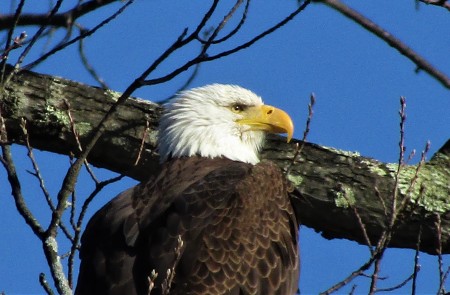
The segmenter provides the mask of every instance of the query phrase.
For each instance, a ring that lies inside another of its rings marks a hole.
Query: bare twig
[[[337,291],[349,283],[355,278],[359,276],[365,271],[370,268],[375,260],[376,254],[372,257],[365,263],[356,270],[354,271],[349,275],[345,278],[328,289],[320,293],[322,295],[327,295]]]
[[[403,287],[409,282],[413,279],[414,275],[414,273],[407,278],[398,284],[392,287],[386,288],[384,288],[376,289],[375,292],[391,292],[399,289]]]
[[[182,86],[177,89],[173,94],[166,98],[162,100],[158,101],[158,103],[162,105],[166,103],[175,97],[178,93],[187,89],[191,84],[197,75],[199,71],[201,64],[202,63],[199,63],[195,65],[193,70],[191,74]]]
[[[450,267],[448,267],[442,279],[443,284],[445,284],[445,283],[447,280],[448,276],[450,273]],[[441,288],[442,294],[447,294],[449,293],[445,291],[444,286]]]
[[[151,295],[151,291],[152,291],[155,285],[155,281],[158,275],[159,274],[154,271],[154,268],[150,274],[147,279],[148,279],[148,288],[147,295]]]
[[[21,126],[25,141],[25,145],[27,149],[28,153],[27,154],[29,158],[31,161],[33,167],[34,173],[30,173],[38,179],[39,185],[49,207],[52,211],[56,209],[51,198],[50,194],[46,188],[44,182],[44,180],[40,172],[40,170],[35,158],[34,155],[31,145],[30,145],[28,132],[26,127],[26,123],[25,119],[22,118]]]
[[[407,189],[404,197],[399,208],[400,211],[404,209],[410,201],[411,199],[411,195],[417,183],[417,182],[421,168],[425,165],[426,157],[427,153],[428,153],[431,146],[431,145],[430,141],[427,141],[427,142],[424,149],[421,153],[421,157],[420,161],[416,167],[414,175],[410,181],[410,183],[408,189]],[[421,196],[423,195],[423,187],[421,187],[419,196],[416,201],[416,204],[418,204]]]
[[[362,220],[356,207],[352,206],[351,205],[352,209],[353,207],[354,213],[358,221],[358,223],[363,233],[364,238],[367,245],[371,254],[371,256],[374,256],[375,253],[374,252],[372,244],[369,237],[365,226]],[[350,204],[349,200],[347,200],[349,204]]]
[[[21,0],[18,5],[14,14],[12,18],[12,22],[8,28],[9,28],[8,34],[6,39],[4,52],[7,52],[8,50],[11,46],[12,37],[14,33],[14,31],[16,27],[20,16],[21,16],[23,7],[25,2],[25,0]],[[5,72],[6,62],[6,58],[2,58],[0,61],[0,65],[1,73],[0,82],[3,83],[5,79],[5,75],[4,77]]]
[[[339,12],[353,21],[357,23],[378,37],[397,50],[403,55],[413,62],[417,67],[419,69],[423,70],[438,81],[445,87],[450,89],[450,78],[445,74],[432,65],[425,59],[397,38],[380,26],[345,4],[338,0],[316,0],[316,2],[323,3]]]
[[[376,255],[371,257],[375,258],[374,259],[374,268],[373,273],[371,277],[371,282],[369,292],[369,294],[373,294],[377,291],[376,285],[380,268],[381,261],[388,246],[397,220],[397,217],[400,212],[397,205],[398,197],[398,187],[400,179],[400,174],[403,168],[404,164],[405,142],[406,101],[404,97],[400,97],[400,105],[401,105],[399,113],[400,117],[400,129],[399,152],[398,167],[395,176],[395,182],[391,200],[390,216],[388,216],[388,226],[383,232],[377,244],[375,251]]]
[[[246,42],[229,50],[225,50],[215,55],[211,55],[201,54],[196,57],[170,73],[164,76],[157,78],[147,80],[143,81],[141,86],[148,85],[154,85],[171,80],[172,79],[188,69],[192,66],[198,63],[211,61],[216,60],[221,58],[235,53],[249,47],[258,41],[285,25],[306,8],[310,4],[311,0],[307,0],[293,12],[284,19],[275,25]],[[187,38],[185,41],[191,42],[190,38]],[[208,48],[205,44],[205,50]]]
[[[10,52],[11,51],[15,49],[20,48],[27,37],[27,36],[26,32],[22,32],[19,36],[15,37],[12,44],[8,46],[0,56],[0,60],[5,60],[7,59]]]
[[[376,195],[380,201],[380,202],[382,205],[384,212],[385,217],[389,216],[388,215],[388,210],[385,202],[381,195],[379,190],[377,185],[376,187],[375,185],[374,190]]]
[[[53,291],[50,287],[44,273],[40,273],[39,277],[39,281],[44,290],[45,290],[46,294],[50,295],[54,295],[54,293]]]
[[[166,277],[163,282],[162,285],[162,294],[168,295],[170,292],[171,285],[175,276],[175,269],[178,264],[180,257],[181,259],[181,254],[184,243],[181,237],[181,235],[178,235],[177,241],[177,245],[174,250],[175,254],[175,258],[172,264],[172,267],[167,270]]]
[[[26,171],[38,179],[39,185],[49,207],[51,211],[55,210],[55,207],[51,198],[50,194],[46,188],[44,182],[44,180],[41,174],[39,167],[35,158],[34,153],[29,140],[29,135],[26,127],[26,123],[25,119],[22,119],[21,124],[21,128],[24,135],[24,139],[27,150],[27,155],[31,162],[33,167],[34,172]],[[73,241],[73,238],[70,232],[63,222],[60,222],[59,226],[69,241]]]
[[[134,166],[136,166],[139,162],[141,158],[142,153],[144,148],[145,142],[145,140],[147,136],[150,129],[150,123],[147,117],[146,123],[146,127],[143,133],[141,143],[139,149],[138,154],[135,161]]]
[[[403,168],[404,164],[405,142],[405,132],[406,110],[406,100],[404,97],[400,97],[400,112],[399,110],[400,122],[399,124],[400,128],[399,153],[398,163],[395,178],[394,186],[392,194],[392,199],[390,211],[390,218],[388,227],[391,231],[396,221],[397,215],[399,213],[397,209],[398,193],[398,189],[400,178],[400,174]]]
[[[82,63],[85,68],[89,73],[99,84],[104,90],[109,89],[109,87],[106,83],[99,75],[92,65],[90,64],[88,59],[84,50],[84,39],[80,39],[78,49],[79,53]],[[82,35],[85,30],[85,29],[80,28],[80,35]]]
[[[423,217],[420,225],[419,229],[417,241],[417,244],[415,252],[414,261],[414,268],[412,280],[411,293],[412,295],[416,294],[417,286],[417,282],[418,274],[420,270],[419,258],[420,256],[420,247],[422,236],[422,232],[423,228],[422,225]]]
[[[36,236],[42,240],[44,235],[44,231],[40,224],[29,209],[23,197],[20,183],[12,156],[11,149],[10,145],[3,144],[1,146],[2,154],[0,157],[0,161],[3,165],[7,173],[9,182],[12,190],[13,199],[14,199],[16,207],[19,213],[25,221],[30,227]],[[0,113],[0,135],[2,138],[6,138],[7,134],[2,114]]]
[[[18,68],[22,63],[25,58],[28,54],[31,49],[44,31],[46,29],[49,22],[58,11],[63,1],[64,0],[58,0],[55,5],[49,13],[48,12],[47,20],[41,24],[40,28],[38,30],[33,36],[30,42],[19,57],[17,62],[16,63],[15,67]]]
[[[89,206],[92,201],[104,187],[120,180],[125,176],[120,174],[119,176],[97,183],[96,184],[95,188],[84,202],[80,211],[76,224],[73,223],[74,235],[71,247],[68,258],[68,281],[70,286],[73,286],[74,266],[75,257],[78,249],[81,236],[81,230],[85,215]],[[75,207],[75,203],[73,203],[72,206]],[[72,214],[75,215],[74,211]]]
[[[289,174],[298,157],[301,153],[303,149],[307,139],[307,137],[310,131],[310,126],[312,118],[314,113],[313,108],[315,104],[316,100],[315,95],[314,93],[311,93],[310,97],[310,101],[308,105],[308,114],[303,135],[301,144],[297,143],[296,144],[296,148],[294,154],[294,155],[290,164],[286,171],[286,174]]]
[[[374,269],[372,274],[371,277],[371,282],[369,292],[371,295],[375,293],[377,289],[377,283],[381,266],[382,256],[378,256],[375,261],[374,265]],[[381,249],[382,253],[384,253],[384,248]]]
[[[436,214],[436,220],[435,224],[437,236],[436,246],[437,250],[438,269],[439,275],[439,288],[437,294],[444,294],[444,274],[443,267],[442,246],[442,235],[441,218],[439,214]]]
[[[430,5],[439,6],[445,8],[450,11],[450,2],[446,0],[417,0],[419,1],[426,4]]]
[[[77,144],[78,151],[82,153],[83,149],[79,138],[79,134],[76,128],[75,120],[74,119],[71,113],[70,103],[67,99],[63,99],[63,101],[67,109],[67,113],[69,120],[71,131],[74,137]],[[97,178],[91,168],[87,160],[85,160],[84,163],[87,171],[95,183],[98,184],[99,182]]]
[[[230,33],[223,37],[219,39],[215,40],[210,38],[210,40],[204,40],[197,36],[197,38],[201,43],[206,44],[218,44],[224,42],[236,34],[240,29],[244,23],[245,23],[248,11],[249,3],[250,5],[250,0],[247,0],[246,3],[242,16],[239,23],[236,26]],[[240,6],[242,4],[243,0],[238,0],[231,10],[229,12],[224,18],[223,23],[222,21],[222,26],[218,27],[219,31],[228,20],[233,16],[236,11]],[[208,35],[208,32],[205,32],[205,35]]]
[[[398,165],[399,167],[397,172],[399,173],[400,167],[405,164],[404,163],[404,154],[406,149],[405,146],[405,132],[406,112],[406,100],[404,96],[400,97],[400,105],[401,105],[399,113],[400,119],[400,135],[399,148],[399,152]]]
[[[41,14],[32,14],[26,13],[21,15],[19,20],[15,21],[14,15],[6,14],[0,15],[0,30],[8,29],[15,24],[19,26],[26,26],[41,25],[45,24],[49,26],[56,27],[66,27],[72,24],[76,19],[93,11],[109,4],[115,2],[115,0],[93,0],[82,3],[80,2],[77,6],[65,12],[56,14],[50,19],[48,19],[48,14],[45,13]]]
[[[112,15],[101,22],[93,28],[91,30],[85,31],[83,33],[67,42],[59,45],[54,48],[36,60],[28,64],[23,67],[25,69],[31,69],[38,64],[45,60],[52,55],[61,50],[76,42],[89,36],[95,33],[99,29],[114,19],[119,15],[130,5],[135,1],[133,0],[128,0],[125,4]]]
[[[81,231],[81,229],[84,219],[87,210],[90,204],[93,200],[104,187],[120,180],[124,177],[124,175],[120,175],[104,181],[99,182],[89,196],[84,202],[80,211],[79,217],[77,222],[76,233]]]
[[[377,289],[376,285],[379,279],[380,266],[385,252],[390,242],[397,220],[399,213],[405,209],[407,202],[404,200],[409,198],[406,196],[400,206],[397,203],[399,196],[399,188],[398,190],[401,172],[405,164],[404,156],[406,148],[405,147],[405,132],[406,110],[406,101],[404,97],[400,97],[400,109],[399,113],[400,119],[400,129],[399,152],[398,166],[395,176],[394,188],[392,192],[390,212],[387,212],[386,205],[382,202],[388,222],[388,226],[383,232],[376,245],[375,250],[371,251],[372,255],[371,259],[360,268],[349,275],[349,276],[326,291],[322,294],[328,294],[338,290],[350,282],[358,276],[362,275],[363,271],[373,265],[375,266],[371,278],[371,283],[369,293],[371,294],[389,289]],[[419,163],[406,194],[409,195],[416,183],[421,164]],[[393,290],[400,288],[411,280],[415,280],[418,271],[417,266],[415,272],[403,282],[396,286],[392,287]],[[421,163],[424,164],[426,152],[429,150],[429,142],[422,154]],[[364,231],[364,225],[359,218],[360,226]],[[378,190],[375,186],[375,190],[379,196]],[[355,213],[358,219],[358,213],[356,210]],[[367,236],[365,240],[369,240]],[[418,264],[416,261],[416,267]]]

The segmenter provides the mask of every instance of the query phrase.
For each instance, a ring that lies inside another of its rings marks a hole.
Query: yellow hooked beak
[[[254,130],[265,131],[271,133],[287,133],[287,143],[292,139],[294,128],[293,123],[290,117],[287,113],[282,110],[269,105],[262,105],[260,106],[253,106],[241,111],[243,118],[236,121],[240,124],[244,124],[250,126],[250,130]]]

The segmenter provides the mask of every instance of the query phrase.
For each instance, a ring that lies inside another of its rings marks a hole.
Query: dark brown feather
[[[269,162],[252,165],[220,158],[212,159],[192,157],[171,160],[164,165],[159,176],[122,193],[97,212],[88,224],[82,240],[80,271],[76,294],[148,294],[148,277],[154,269],[158,274],[151,294],[161,294],[163,281],[169,268],[175,267],[175,274],[169,294],[294,294],[297,289],[299,263],[297,239],[298,225],[287,191],[287,185],[279,168]],[[178,235],[182,238],[183,244],[178,259],[174,249],[178,246]]]

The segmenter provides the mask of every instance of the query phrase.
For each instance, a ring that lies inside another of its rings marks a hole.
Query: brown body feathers
[[[117,196],[96,213],[89,223],[82,240],[80,271],[76,294],[149,294],[149,278],[153,269],[157,274],[150,294],[294,294],[297,289],[299,273],[298,240],[298,224],[287,191],[287,184],[279,168],[267,161],[254,165],[221,158],[210,159],[195,156],[172,159],[165,163],[159,175]],[[169,279],[166,272],[174,269],[173,279]]]

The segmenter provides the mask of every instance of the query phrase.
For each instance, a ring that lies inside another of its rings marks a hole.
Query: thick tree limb
[[[368,244],[357,217],[363,222],[370,244],[375,245],[387,224],[395,178],[396,164],[385,164],[356,154],[310,144],[305,144],[299,161],[291,167],[289,177],[295,187],[293,193],[297,210],[303,224],[319,231],[326,238],[345,238]],[[70,111],[82,146],[88,136],[120,94],[96,88],[59,78],[23,71],[13,77],[1,92],[0,107],[8,133],[8,142],[22,144],[24,140],[20,125],[23,117],[26,121],[31,145],[37,148],[61,154],[78,153],[78,148],[72,128],[65,100],[70,101]],[[404,168],[399,181],[399,194],[401,200],[408,196],[406,209],[401,213],[390,246],[416,249],[417,235],[422,224],[421,250],[435,255],[439,249],[437,221],[440,217],[442,253],[450,253],[450,206],[448,200],[450,193],[450,140],[429,162],[422,166],[415,186],[410,190],[409,185],[415,174],[416,166],[408,166]],[[160,105],[137,99],[128,99],[120,108],[106,127],[106,132],[93,149],[88,159],[91,164],[125,174],[142,181],[158,170],[158,158],[155,150],[157,121],[161,111]],[[263,157],[273,160],[285,169],[291,164],[295,153],[295,145],[286,143],[278,137],[269,138]],[[139,162],[135,167],[144,134],[143,147]]]

